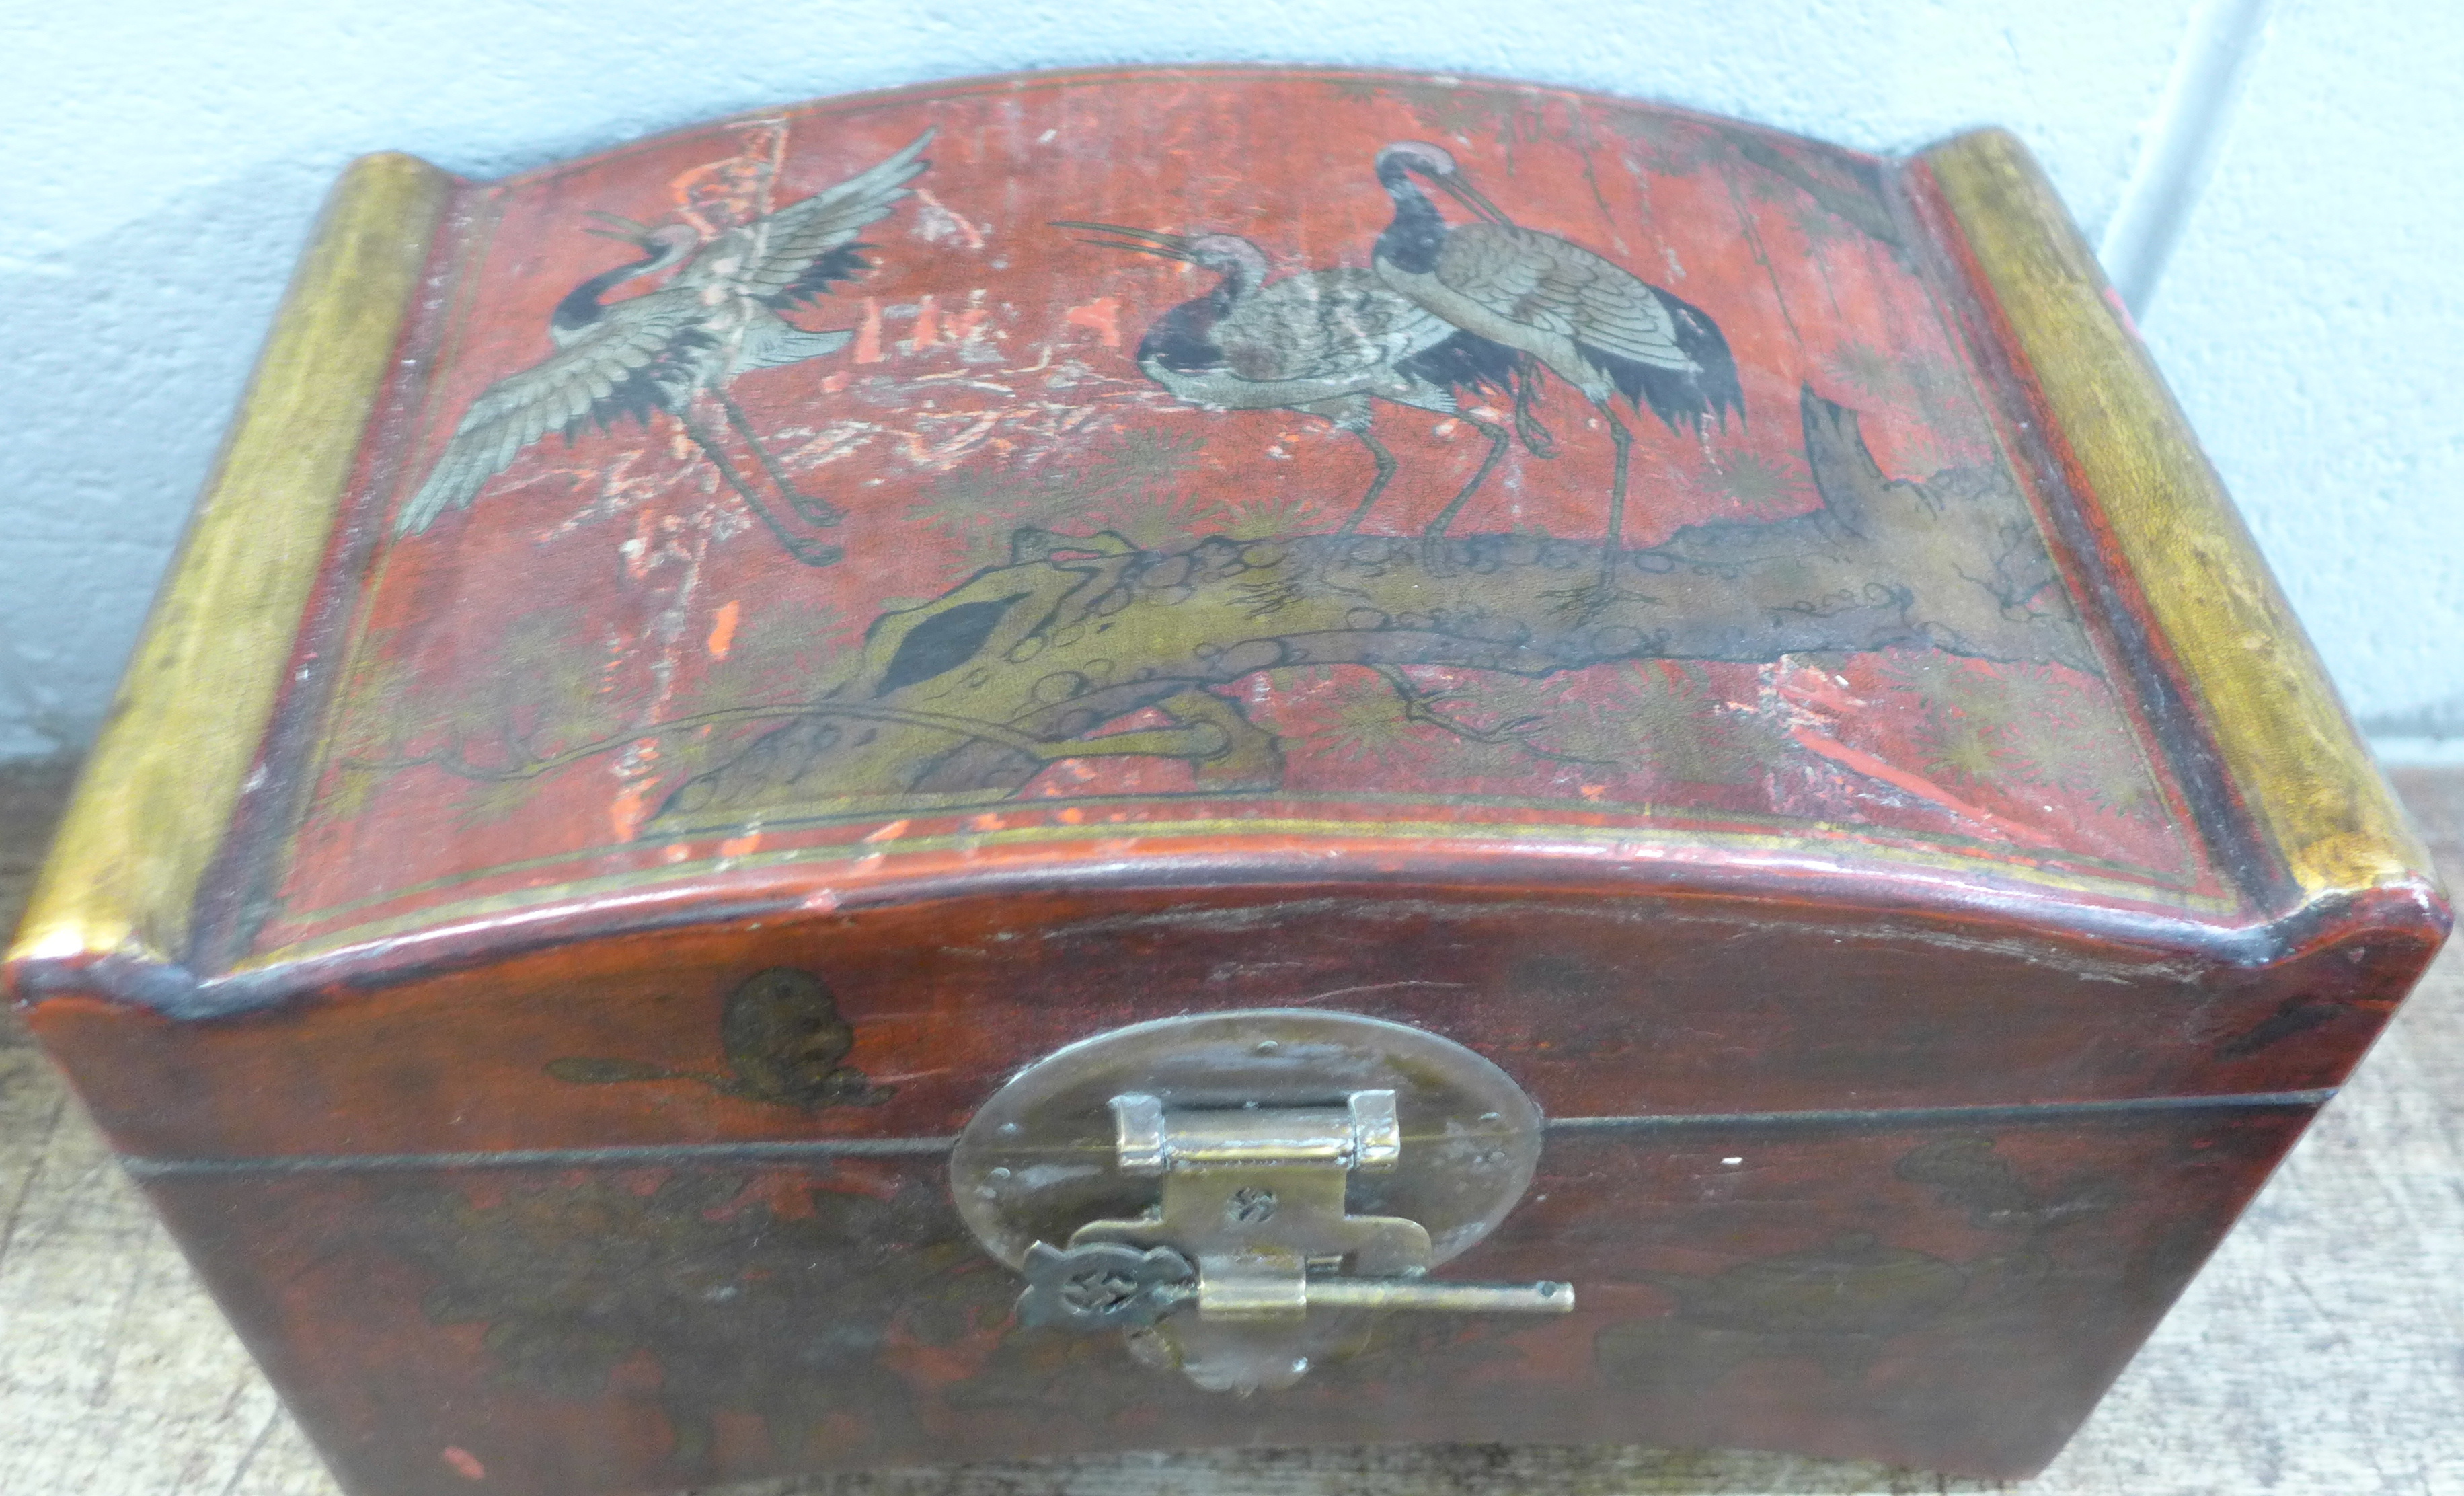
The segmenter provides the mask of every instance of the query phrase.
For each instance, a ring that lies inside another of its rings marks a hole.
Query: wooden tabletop
[[[733,1488],[746,1496],[1602,1496],[2024,1491],[2030,1496],[2359,1496],[2464,1493],[2464,956],[2451,948],[2345,1090],[2299,1147],[2053,1469],[2015,1487],[1852,1464],[1745,1453],[1479,1446],[1113,1457],[767,1483]],[[0,1481],[10,1496],[328,1496],[337,1489],[145,1205],[14,1020],[0,1015]],[[69,775],[62,766],[0,771],[0,929],[11,926]],[[2464,770],[2396,773],[2453,887],[2464,888]]]

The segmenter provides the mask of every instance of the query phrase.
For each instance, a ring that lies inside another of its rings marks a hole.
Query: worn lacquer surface
[[[1037,77],[813,107],[704,129],[467,192],[434,284],[430,338],[353,510],[378,540],[340,633],[335,690],[236,934],[263,958],[555,898],[800,862],[843,883],[1022,855],[1104,859],[1133,836],[1551,845],[1579,855],[1811,857],[2184,912],[2231,907],[2103,640],[2079,607],[1921,250],[1872,159],[1688,116],[1546,91],[1368,76]],[[1445,217],[1436,272],[1489,297],[1485,310],[1430,290],[1392,226],[1415,193]],[[1461,202],[1426,172],[1380,186],[1380,147],[1441,144],[1473,191]],[[1541,324],[1566,328],[1579,357],[1551,362]]]

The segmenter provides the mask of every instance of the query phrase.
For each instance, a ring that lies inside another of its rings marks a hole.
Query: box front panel
[[[2020,1475],[2052,1456],[2308,1118],[2304,1108],[2210,1107],[1986,1122],[1553,1127],[1523,1205],[1442,1277],[1572,1280],[1579,1309],[1560,1319],[1419,1313],[1382,1318],[1366,1354],[1316,1368],[1295,1387],[1238,1398],[1135,1362],[1116,1335],[1017,1328],[1018,1277],[984,1256],[953,1211],[940,1153],[782,1163],[754,1159],[614,1168],[561,1164],[313,1173],[157,1172],[149,1188],[321,1444],[362,1496],[507,1489],[547,1494],[644,1490],[786,1470],[946,1463],[1129,1447],[1485,1441],[1772,1447],[1979,1474]]]

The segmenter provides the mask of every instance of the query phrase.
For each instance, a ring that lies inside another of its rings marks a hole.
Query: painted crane
[[[1515,396],[1517,428],[1528,447],[1545,456],[1554,449],[1520,401],[1530,360],[1503,344],[1458,328],[1386,287],[1371,270],[1320,269],[1271,279],[1268,258],[1251,240],[1229,234],[1182,235],[1091,222],[1057,221],[1053,226],[1109,235],[1081,241],[1192,264],[1221,277],[1209,294],[1171,308],[1143,337],[1134,357],[1152,381],[1187,403],[1216,409],[1288,409],[1319,417],[1356,437],[1373,457],[1375,476],[1338,533],[1353,533],[1397,473],[1398,462],[1373,431],[1373,400],[1379,399],[1461,419],[1488,440],[1488,451],[1475,473],[1423,533],[1440,538],[1501,459],[1511,438],[1505,428],[1462,409],[1462,397],[1489,389]]]
[[[1533,359],[1576,389],[1597,409],[1611,430],[1615,463],[1602,559],[1599,598],[1611,596],[1618,562],[1633,434],[1614,406],[1619,396],[1635,410],[1646,406],[1673,431],[1684,426],[1699,438],[1713,418],[1725,429],[1728,411],[1745,414],[1735,360],[1718,324],[1703,311],[1566,238],[1515,225],[1470,184],[1447,151],[1424,143],[1401,142],[1384,146],[1375,159],[1376,178],[1394,205],[1394,219],[1375,242],[1372,266],[1382,283],[1454,326]],[[1418,180],[1425,178],[1476,215],[1477,222],[1450,225]]]
[[[473,401],[437,462],[396,519],[397,534],[421,533],[447,511],[467,507],[519,452],[553,430],[572,439],[591,425],[605,429],[627,415],[646,425],[657,410],[669,413],[791,555],[809,565],[840,561],[844,548],[794,533],[725,452],[718,436],[693,411],[697,396],[707,391],[794,510],[814,525],[834,526],[845,517],[836,506],[800,492],[762,442],[728,387],[743,372],[790,365],[835,352],[852,339],[849,330],[802,330],[783,316],[868,268],[855,233],[889,214],[911,180],[930,166],[919,155],[934,134],[930,131],[862,174],[708,239],[681,222],[650,228],[606,212],[588,213],[606,227],[583,231],[631,245],[644,256],[581,281],[553,310],[547,332],[557,350],[539,363],[494,383]],[[612,302],[603,299],[617,287],[675,270],[663,286]]]

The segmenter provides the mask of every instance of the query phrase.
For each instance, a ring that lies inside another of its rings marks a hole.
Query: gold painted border
[[[1999,890],[1977,877],[1977,859],[1916,847],[1876,846],[1844,834],[1833,841],[1777,832],[1515,825],[1488,837],[1462,822],[1352,822],[1287,817],[1136,824],[1090,824],[899,838],[895,853],[963,853],[1018,847],[1111,842],[1204,841],[1210,856],[1238,859],[1253,851],[1240,844],[1282,838],[1351,838],[1359,843],[1420,844],[1406,849],[1438,854],[1526,848],[1542,840],[1596,849],[1647,846],[1673,859],[1688,851],[1722,851],[1788,859],[1846,873],[1876,863],[1905,872],[1942,874],[1969,895],[2008,891],[2013,883],[2039,891],[2091,894],[2123,901],[2161,917],[2221,916],[2239,907],[2236,901],[2186,893],[2166,897],[2145,885],[2051,869],[1990,865],[1991,873],[2011,880]],[[593,896],[622,893],[691,893],[687,877],[800,866],[845,865],[886,857],[891,849],[875,844],[849,843],[694,858],[646,871],[629,869],[478,895],[325,931],[253,955],[234,968],[235,973],[260,972],[484,918],[550,912]],[[1306,861],[1327,866],[1320,855],[1307,854],[1287,864],[1307,877]],[[860,885],[841,882],[829,891],[838,897],[863,891]],[[405,895],[385,894],[361,903],[371,908]],[[578,860],[561,853],[539,867]]]
[[[2051,415],[2052,438],[2066,445],[2201,709],[2236,789],[2305,901],[2399,883],[2436,885],[2430,859],[2342,707],[2331,682],[2154,363],[2123,316],[2094,257],[2026,146],[2007,132],[1987,129],[1958,137],[1922,155]]]
[[[1986,879],[2002,877],[2219,914],[2241,907],[2233,885],[2202,864],[2198,870],[2222,893],[2203,891],[2196,878],[2080,853],[2059,852],[2030,860],[1979,855],[2003,845],[1906,829],[1884,835],[1846,824],[1672,804],[1625,807],[1654,817],[1603,825],[1548,822],[1344,818],[1289,814],[1044,824],[1001,830],[899,836],[894,843],[847,842],[806,844],[756,857],[693,858],[523,890],[547,899],[571,887],[653,889],[719,864],[736,867],[779,861],[840,862],[913,851],[1096,839],[1310,835],[1373,841],[1390,837],[1480,844],[1555,841],[1593,845],[1644,844],[1672,847],[1736,844],[1829,856],[1836,847]],[[580,847],[452,873],[278,916],[286,924],[311,925],[376,907],[521,874],[727,840],[740,825],[712,825],[642,841]],[[1184,794],[1165,797],[1130,795],[964,802],[960,807],[906,804],[905,816],[1016,815],[1153,805],[1165,799],[1223,803],[1240,797]],[[1254,803],[1287,807],[1397,805],[1424,815],[1457,806],[1547,809],[1549,803],[1494,797],[1432,798],[1351,792],[1258,796]],[[901,815],[877,808],[849,813],[812,813],[764,821],[763,837],[890,825]],[[449,915],[465,905],[450,901],[422,907]],[[253,956],[250,967],[272,958]]]
[[[335,185],[261,354],[245,397],[67,810],[8,959],[14,961],[115,955],[175,964],[185,956],[198,886],[221,845],[277,700],[309,598],[454,179],[408,155],[381,154],[357,160]]]

